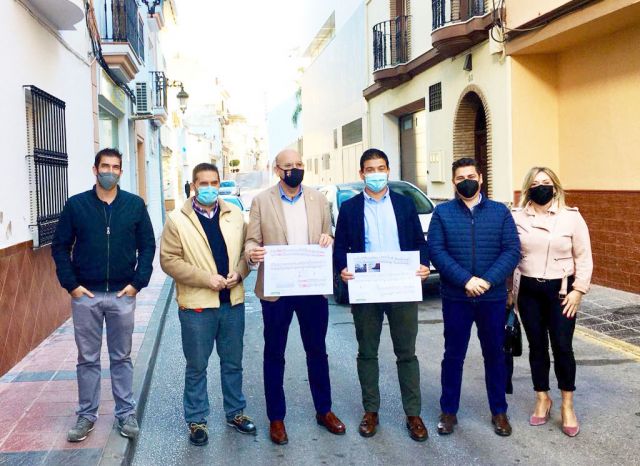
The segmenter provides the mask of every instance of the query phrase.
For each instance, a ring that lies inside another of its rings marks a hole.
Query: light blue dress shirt
[[[398,229],[394,209],[389,194],[389,188],[379,202],[363,191],[364,197],[365,242],[365,252],[385,252],[400,251]]]
[[[281,185],[279,183],[278,185],[281,199],[285,202],[289,203],[290,204],[294,204],[303,194],[303,188],[301,185],[299,191],[294,197],[290,198],[284,191]]]

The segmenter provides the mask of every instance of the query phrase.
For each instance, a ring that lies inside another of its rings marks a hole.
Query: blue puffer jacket
[[[471,212],[461,200],[453,200],[437,206],[431,220],[428,235],[428,247],[430,260],[440,273],[442,297],[455,300],[479,300],[486,301],[506,299],[506,278],[512,274],[520,259],[520,244],[515,224],[511,214],[507,207],[500,203],[490,200],[483,196],[481,201]],[[484,279],[492,285],[489,291],[477,298],[468,298],[465,293],[465,284],[474,276]]]

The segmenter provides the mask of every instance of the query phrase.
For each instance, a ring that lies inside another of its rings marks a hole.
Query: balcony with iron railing
[[[448,57],[455,55],[488,38],[488,31],[493,23],[493,19],[484,0],[432,0],[432,45],[441,53]]]
[[[386,68],[409,62],[409,16],[399,16],[394,19],[381,22],[373,26],[373,72]]]
[[[152,88],[151,97],[152,109],[154,117],[157,120],[162,124],[166,123],[168,115],[167,101],[168,87],[168,82],[165,73],[161,71],[155,71],[151,73],[153,87]]]
[[[102,43],[104,57],[112,70],[125,82],[130,82],[144,63],[145,58],[144,43],[144,22],[138,11],[138,5],[137,0],[98,0],[95,4],[96,15]]]

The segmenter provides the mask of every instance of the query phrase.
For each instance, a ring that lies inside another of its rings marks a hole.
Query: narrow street
[[[248,403],[247,414],[254,418],[258,427],[258,436],[243,436],[225,425],[222,408],[218,359],[214,350],[209,371],[209,396],[213,407],[209,421],[209,446],[195,447],[190,445],[182,411],[184,364],[176,304],[169,309],[133,465],[268,464],[456,464],[640,464],[640,364],[629,355],[603,346],[599,343],[576,336],[575,349],[578,362],[576,408],[583,429],[578,437],[570,439],[560,432],[559,393],[555,389],[552,419],[546,426],[533,428],[527,425],[533,398],[527,355],[517,358],[514,379],[515,394],[508,397],[514,434],[507,439],[493,434],[485,392],[483,368],[479,345],[473,335],[467,357],[458,429],[452,436],[438,437],[435,427],[439,413],[440,369],[443,343],[440,302],[435,289],[420,307],[420,331],[418,339],[418,355],[421,365],[423,405],[422,414],[431,436],[426,443],[416,443],[409,438],[405,429],[391,341],[385,324],[380,351],[382,405],[379,434],[369,439],[361,438],[356,431],[362,414],[356,368],[356,342],[351,315],[347,306],[330,305],[330,324],[327,339],[335,413],[348,425],[346,436],[335,436],[316,425],[308,384],[304,355],[295,318],[290,331],[285,379],[288,413],[285,421],[289,435],[289,445],[277,446],[269,441],[262,382],[262,322],[259,301],[247,290],[244,366],[244,390]],[[255,277],[253,273],[247,280],[248,289],[252,290]]]

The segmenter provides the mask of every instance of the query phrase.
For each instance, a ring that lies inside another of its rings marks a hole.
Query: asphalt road
[[[218,359],[214,350],[209,369],[209,396],[212,403],[212,414],[209,419],[209,446],[191,447],[182,412],[184,364],[176,305],[169,310],[133,465],[192,465],[351,464],[355,465],[456,464],[640,464],[640,365],[627,354],[607,348],[596,342],[578,337],[575,342],[578,371],[575,405],[582,429],[578,437],[570,439],[560,432],[559,392],[553,391],[555,404],[551,421],[544,427],[530,427],[528,423],[533,397],[527,357],[517,358],[514,380],[515,394],[508,396],[510,416],[514,430],[512,437],[503,438],[493,434],[485,391],[482,358],[474,331],[466,362],[458,429],[452,436],[438,437],[435,427],[439,413],[440,367],[443,344],[440,302],[435,291],[420,306],[420,327],[417,350],[420,359],[423,401],[422,414],[431,436],[426,443],[416,443],[409,438],[405,429],[393,352],[387,328],[383,330],[380,354],[382,402],[379,433],[368,440],[358,435],[357,428],[362,412],[356,368],[356,342],[352,318],[347,306],[331,305],[327,341],[335,412],[347,425],[346,436],[334,436],[316,424],[307,378],[305,360],[296,320],[291,326],[286,359],[285,387],[288,403],[286,423],[289,436],[289,445],[277,446],[269,441],[262,382],[262,322],[259,302],[251,292],[247,293],[244,369],[244,389],[248,404],[246,412],[258,425],[258,436],[243,436],[225,425],[222,408]],[[255,277],[253,273],[246,281],[251,290]]]

